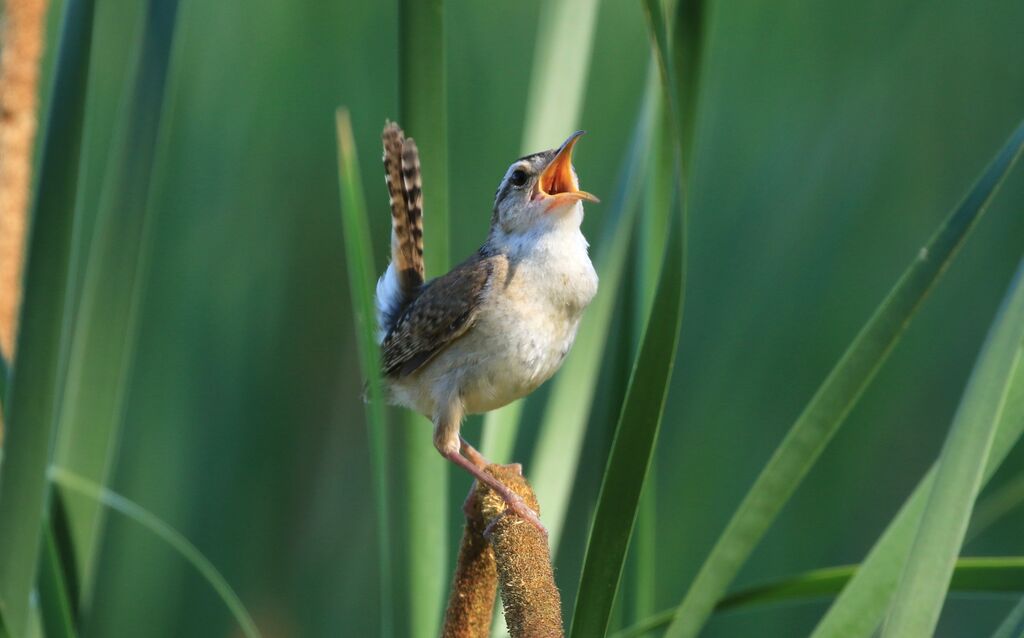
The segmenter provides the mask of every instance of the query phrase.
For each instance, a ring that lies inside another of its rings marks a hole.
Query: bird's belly
[[[530,393],[551,377],[561,365],[575,338],[580,316],[566,317],[560,313],[529,313],[524,315],[510,309],[495,308],[477,321],[473,336],[488,353],[462,380],[462,400],[467,413],[479,413],[496,409]]]

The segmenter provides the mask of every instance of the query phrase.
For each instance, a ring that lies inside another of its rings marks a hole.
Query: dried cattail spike
[[[484,535],[493,547],[506,622],[512,638],[560,638],[564,636],[562,623],[560,594],[555,585],[547,540],[544,534],[528,521],[506,512],[506,504],[502,498],[489,489],[482,501],[483,518],[487,525]],[[533,510],[539,512],[536,496],[516,466],[503,466],[491,465],[485,469],[523,498]]]
[[[489,637],[497,586],[497,576],[494,554],[490,545],[482,536],[486,526],[481,508],[484,491],[475,482],[464,506],[466,521],[442,631],[442,638],[485,638]]]

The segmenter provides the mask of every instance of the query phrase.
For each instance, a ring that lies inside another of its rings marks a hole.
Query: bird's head
[[[578,131],[570,136],[560,147],[520,158],[509,167],[496,193],[492,223],[507,235],[540,231],[561,226],[568,222],[578,226],[582,218],[582,200],[598,202],[596,196],[578,189],[578,180],[571,161],[573,148],[583,131]]]

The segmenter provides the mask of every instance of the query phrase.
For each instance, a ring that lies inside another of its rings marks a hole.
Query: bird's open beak
[[[579,200],[585,200],[593,202],[599,202],[598,198],[587,192],[579,190],[577,186],[577,181],[572,168],[572,150],[578,139],[583,135],[584,131],[577,131],[568,138],[562,145],[554,158],[543,171],[536,184],[533,196],[534,200],[550,198],[549,210],[558,206],[562,203],[567,203]]]

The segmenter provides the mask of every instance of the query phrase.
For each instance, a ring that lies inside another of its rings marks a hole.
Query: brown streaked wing
[[[478,253],[446,274],[428,283],[399,319],[382,343],[382,366],[385,375],[403,377],[417,370],[442,350],[462,335],[473,325],[481,304],[498,267],[500,257],[482,255]]]

